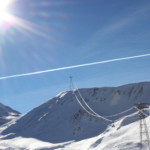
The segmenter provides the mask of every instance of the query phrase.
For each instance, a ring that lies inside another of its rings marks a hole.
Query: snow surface
[[[86,113],[78,103],[72,91],[69,91],[58,94],[55,98],[51,99],[46,102],[15,121],[10,122],[0,127],[0,149],[36,149],[51,150],[55,149],[60,150],[125,150],[127,149],[138,150],[140,145],[139,130],[139,121],[138,114],[136,110],[131,110],[125,114],[121,114],[118,116],[112,117],[111,119],[115,120],[114,124],[92,116]],[[144,83],[131,84],[118,87],[93,88],[89,89],[79,89],[88,104],[93,109],[99,114],[105,116],[112,115],[123,111],[132,107],[135,103],[144,102],[149,103],[150,93],[150,82]],[[146,120],[147,121],[149,130],[150,130],[150,117],[147,117]],[[149,109],[144,113],[149,114]],[[146,144],[145,145],[145,150],[147,149]],[[75,93],[79,96],[75,90]]]
[[[6,149],[6,148],[18,150],[21,149],[25,149],[36,150],[34,149],[52,150],[56,149],[57,150],[128,150],[130,149],[135,150],[139,150],[139,123],[138,121],[134,122],[133,123],[131,119],[127,120],[128,116],[126,116],[119,120],[115,123],[115,127],[109,126],[108,127],[105,132],[104,132],[97,136],[87,139],[79,141],[70,141],[62,143],[57,143],[57,144],[45,142],[32,138],[17,137],[12,139],[2,140],[0,142],[0,149]],[[130,116],[133,120],[137,118],[137,114],[134,114]],[[123,125],[122,125],[125,120],[129,124]],[[147,122],[150,122],[150,117],[146,118]],[[146,144],[143,150],[147,150]],[[148,124],[148,128],[150,129],[150,127]]]
[[[18,118],[18,116],[19,118],[21,114],[18,112],[9,107],[4,105],[0,103],[0,126],[8,122]]]

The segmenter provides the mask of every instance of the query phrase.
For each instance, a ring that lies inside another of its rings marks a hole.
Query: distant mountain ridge
[[[0,126],[14,119],[19,117],[21,115],[18,111],[14,110],[11,108],[2,104],[1,102],[0,104]]]
[[[44,141],[54,143],[66,142],[69,141],[74,140],[78,141],[96,136],[105,131],[105,130],[110,123],[98,118],[92,116],[86,113],[78,103],[74,96],[73,91],[67,91],[61,93],[28,113],[16,121],[16,123],[12,125],[2,132],[2,135],[5,135],[5,139],[13,138],[18,136],[34,138]],[[105,116],[116,114],[121,112],[134,106],[135,103],[144,102],[150,103],[150,82],[143,82],[141,83],[137,83],[125,85],[117,87],[113,87],[95,88],[79,89],[88,104],[92,108],[99,114]],[[114,120],[122,117],[124,114],[116,117],[113,117],[110,119]],[[125,115],[128,115],[133,113],[137,110],[132,110]],[[75,93],[79,96],[76,90]]]

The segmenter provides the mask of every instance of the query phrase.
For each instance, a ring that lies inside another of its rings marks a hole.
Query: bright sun
[[[14,10],[15,6],[16,3],[14,3],[18,0],[0,0],[0,34],[4,35],[8,32],[6,31],[14,31],[13,30],[14,29],[18,29],[20,31],[24,33],[27,31],[29,31],[35,34],[42,36],[42,37],[50,39],[51,37],[48,36],[39,31],[40,28],[41,30],[41,26],[38,26],[38,25],[19,17],[15,15],[14,14],[14,13],[10,11],[13,10]],[[13,29],[12,30],[10,30],[8,29]]]
[[[8,23],[12,23],[12,17],[9,13],[9,12],[8,8],[10,4],[12,1],[13,0],[0,0],[0,25],[5,24],[7,22]]]

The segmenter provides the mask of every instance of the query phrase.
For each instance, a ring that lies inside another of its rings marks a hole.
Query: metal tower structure
[[[69,89],[70,91],[73,90],[74,86],[73,85],[72,78],[74,77],[70,76],[69,79],[70,77],[70,82]]]
[[[136,104],[135,107],[139,112],[139,116],[140,122],[139,120],[140,126],[140,150],[144,150],[144,145],[142,144],[147,143],[148,149],[146,150],[150,150],[150,141],[148,129],[145,118],[146,117],[144,112],[142,111],[145,109],[150,107],[145,103],[138,103],[140,104]]]

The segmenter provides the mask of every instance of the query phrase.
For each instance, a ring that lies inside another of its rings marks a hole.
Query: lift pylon
[[[149,108],[149,106],[145,103],[138,103],[140,104],[136,104],[135,106],[136,110],[137,108],[139,112],[139,116],[140,122],[139,120],[140,128],[140,150],[144,150],[144,143],[147,144],[148,148],[147,146],[148,149],[146,150],[150,150],[150,141],[148,129],[146,121],[145,117],[146,118],[145,114],[143,110],[147,108]]]
[[[70,76],[69,79],[70,77],[70,82],[69,89],[70,91],[74,89],[72,88],[74,88],[72,78],[74,77]]]

